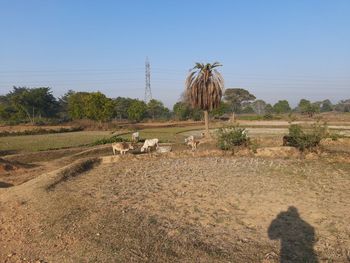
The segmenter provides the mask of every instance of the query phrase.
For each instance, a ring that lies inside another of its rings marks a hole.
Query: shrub
[[[306,150],[304,149],[309,149],[317,147],[320,143],[322,139],[326,137],[327,133],[327,126],[325,125],[314,124],[311,129],[307,130],[302,128],[301,126],[296,124],[292,124],[289,128],[289,134],[283,138],[285,138],[285,145],[295,147],[302,151]]]
[[[257,139],[253,139],[255,140],[251,140],[249,141],[249,145],[250,151],[251,149],[253,153],[257,153],[257,149],[259,148],[259,144]]]
[[[234,150],[235,145],[236,146],[248,146],[249,144],[249,138],[247,134],[247,132],[245,128],[241,128],[237,126],[229,126],[231,127],[220,128],[217,133],[218,141],[218,145],[220,149],[225,150]]]
[[[116,136],[113,136],[108,138],[104,138],[94,141],[96,142],[91,143],[91,146],[103,145],[106,144],[118,142],[123,142],[128,141],[124,139],[115,135]]]

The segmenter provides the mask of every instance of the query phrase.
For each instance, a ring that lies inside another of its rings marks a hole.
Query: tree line
[[[67,121],[81,119],[89,119],[99,121],[109,121],[115,119],[121,120],[140,121],[146,119],[169,119],[171,116],[171,112],[161,101],[153,99],[146,103],[142,100],[121,97],[113,98],[109,98],[104,94],[100,92],[76,92],[71,90],[58,99],[54,97],[50,88],[46,87],[35,88],[17,87],[13,87],[12,91],[4,95],[0,96],[0,118],[2,121],[23,122],[29,122],[33,123],[45,120],[52,120]]]
[[[294,112],[307,115],[311,117],[316,113],[337,111],[338,112],[350,112],[350,99],[342,100],[336,104],[334,104],[328,99],[320,101],[312,102],[306,99],[301,99],[296,107],[292,108],[287,100],[279,100],[274,104],[270,104],[261,99],[258,99],[247,90],[239,88],[229,88],[224,91],[223,98],[218,107],[214,109],[209,114],[214,117],[230,113],[266,115],[275,114],[282,114]],[[190,106],[189,99],[183,94],[181,101],[176,103],[173,110],[176,116],[180,119],[186,120],[190,118],[195,119],[198,115],[201,119],[201,111],[195,109],[193,110]]]
[[[147,119],[162,120],[176,119],[179,120],[201,120],[203,116],[202,110],[191,107],[186,94],[183,94],[178,102],[174,105],[172,110],[168,109],[160,100],[153,99],[146,103],[141,100],[123,97],[111,98],[100,92],[77,92],[70,90],[61,97],[57,98],[53,96],[52,91],[49,87],[29,88],[25,87],[14,87],[11,91],[4,95],[0,96],[0,120],[10,122],[29,122],[34,123],[47,120],[65,121],[81,119],[89,119],[99,121],[121,120],[140,121]],[[293,112],[297,112],[311,116],[319,112],[339,111],[340,112],[350,112],[350,99],[340,101],[336,105],[327,99],[322,101],[312,102],[305,99],[301,99],[297,107],[292,109],[287,100],[281,100],[272,105],[256,97],[248,91],[244,89],[229,89],[224,90],[223,98],[217,108],[213,109],[209,114],[213,117],[231,113],[249,113],[261,115],[270,114],[280,114]]]

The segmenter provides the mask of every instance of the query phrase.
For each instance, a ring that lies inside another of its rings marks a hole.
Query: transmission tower
[[[150,63],[148,57],[146,57],[145,66],[145,103],[148,103],[152,98],[151,83],[150,78],[151,74],[150,69]]]

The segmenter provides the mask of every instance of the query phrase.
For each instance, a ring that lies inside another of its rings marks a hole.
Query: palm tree
[[[187,77],[185,85],[186,87],[186,93],[187,97],[193,108],[203,109],[204,113],[206,136],[210,137],[209,130],[209,117],[208,112],[216,108],[220,105],[221,99],[223,93],[224,85],[224,80],[222,76],[215,68],[221,66],[221,63],[216,62],[212,64],[208,64],[196,63],[195,67],[192,69]]]

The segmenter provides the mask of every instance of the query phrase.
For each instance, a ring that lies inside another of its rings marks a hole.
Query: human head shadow
[[[315,231],[313,227],[301,218],[297,210],[294,206],[290,206],[287,211],[284,211],[277,215],[277,216],[271,223],[268,229],[268,235],[271,240],[281,239],[280,258],[280,263],[299,263],[313,263],[318,262],[316,254],[313,248],[315,241]]]
[[[6,188],[14,186],[12,185],[14,184],[3,182],[0,181],[0,188]]]

